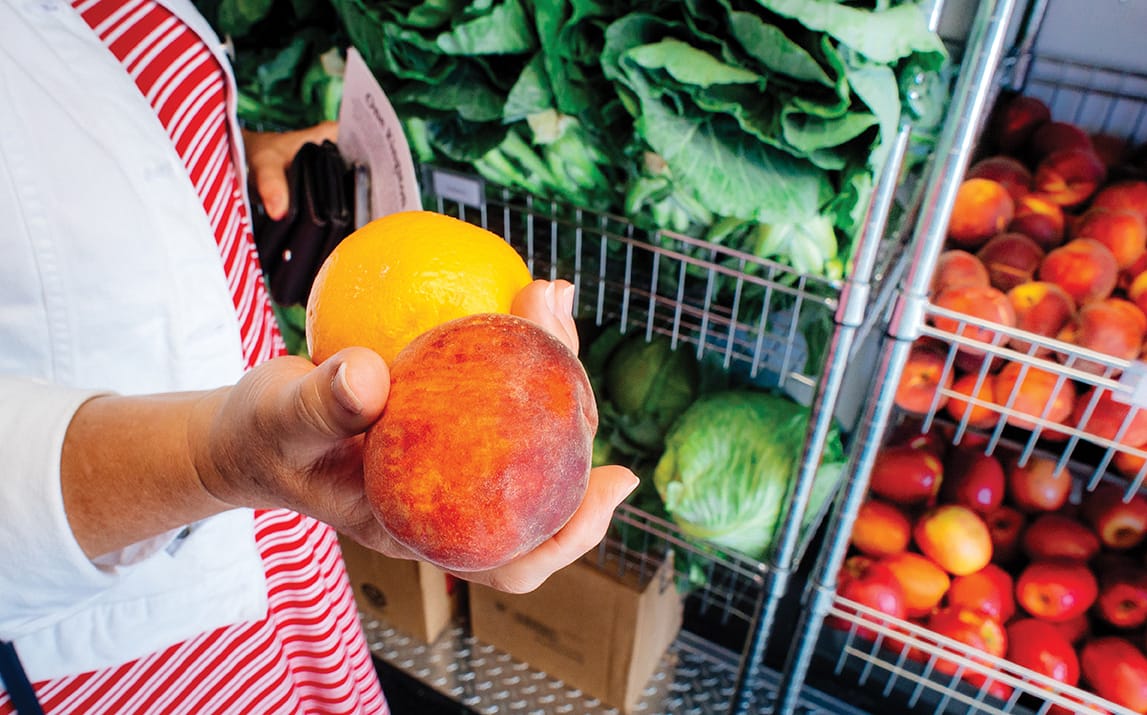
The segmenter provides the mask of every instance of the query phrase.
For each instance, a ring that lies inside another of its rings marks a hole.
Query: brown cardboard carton
[[[458,583],[438,568],[422,562],[391,558],[368,549],[341,534],[339,540],[348,573],[360,612],[383,621],[408,634],[428,643],[436,639],[459,611]]]
[[[672,554],[658,565],[646,566],[644,576],[633,562],[620,570],[618,553],[612,552],[603,561],[597,549],[578,562],[552,575],[540,588],[528,594],[512,595],[472,584],[469,591],[472,632],[475,637],[612,706],[631,712],[661,658],[680,630],[682,619],[682,601],[675,589]]]

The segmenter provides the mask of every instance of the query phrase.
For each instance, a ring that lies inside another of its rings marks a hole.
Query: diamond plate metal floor
[[[482,715],[622,715],[620,710],[563,683],[468,635],[462,625],[453,625],[432,644],[425,644],[378,620],[363,618],[363,624],[371,650],[376,657],[445,696]],[[659,668],[647,685],[632,715],[726,715],[735,685],[738,657],[684,630],[663,658]],[[867,715],[858,709],[818,691],[805,688],[802,715]],[[768,714],[778,675],[767,670],[753,687],[752,713]]]

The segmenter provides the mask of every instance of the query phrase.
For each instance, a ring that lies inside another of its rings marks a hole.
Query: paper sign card
[[[342,100],[340,106],[338,145],[341,153],[348,162],[367,167],[370,177],[369,199],[370,203],[369,217],[373,219],[400,211],[421,209],[422,205],[413,158],[399,119],[387,97],[357,50],[348,48]]]

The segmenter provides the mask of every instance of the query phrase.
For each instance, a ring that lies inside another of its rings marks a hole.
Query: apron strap
[[[6,688],[12,704],[19,715],[43,715],[43,711],[40,705],[34,690],[22,666],[12,642],[0,640],[0,680]]]

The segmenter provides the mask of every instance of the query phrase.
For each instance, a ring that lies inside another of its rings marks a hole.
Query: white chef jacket
[[[76,544],[63,510],[59,472],[61,446],[67,425],[78,405],[98,392],[142,393],[211,388],[238,380],[244,364],[236,315],[210,224],[178,154],[147,100],[82,18],[64,0],[0,0],[0,313],[0,618],[0,638],[13,640],[31,680],[36,681],[117,665],[220,626],[262,617],[266,609],[266,586],[249,510],[237,510],[194,524],[185,536],[169,534],[91,563]],[[160,0],[204,38],[226,68],[218,39],[188,0]],[[228,75],[228,94],[234,123],[234,80]]]

